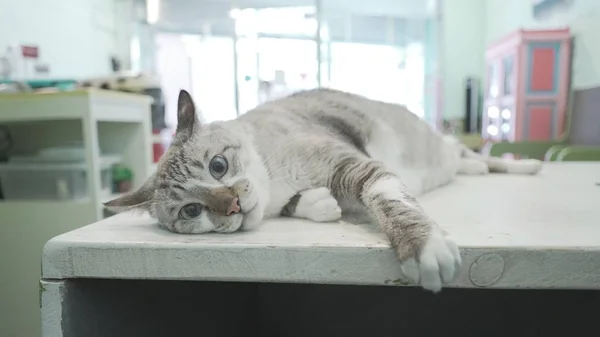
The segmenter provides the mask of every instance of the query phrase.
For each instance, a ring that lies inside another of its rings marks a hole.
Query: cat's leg
[[[489,172],[516,174],[535,174],[539,172],[542,166],[542,161],[535,159],[530,159],[512,160],[496,157],[490,157],[484,156],[471,150],[463,146],[462,159],[471,162],[478,161],[484,164],[488,167]],[[459,173],[466,174],[464,173],[459,170]]]
[[[483,157],[477,154],[469,149],[455,137],[450,135],[443,135],[443,144],[441,145],[443,162],[445,166],[456,167],[455,173],[463,175],[483,175],[489,173],[489,168]]]
[[[464,175],[483,175],[489,173],[489,169],[487,164],[485,162],[478,159],[470,158],[460,158],[460,162],[459,167],[457,173]]]
[[[300,192],[290,199],[288,203],[282,210],[281,215],[286,216],[307,219],[318,222],[327,222],[339,220],[341,218],[342,212],[336,199],[331,194],[329,189],[325,187],[320,187],[322,188],[311,189]]]
[[[485,161],[489,168],[490,172],[504,173],[515,174],[537,174],[540,170],[542,166],[542,161],[535,159],[530,159],[512,160],[496,157],[484,157]]]
[[[341,198],[353,197],[359,200],[389,239],[397,255],[402,263],[402,270],[406,277],[427,289],[434,291],[439,291],[443,284],[452,280],[461,260],[460,254],[457,246],[453,241],[446,237],[440,227],[424,211],[413,196],[409,194],[406,188],[398,176],[381,163],[358,153],[352,153],[339,157],[331,176],[328,180],[330,189],[335,196]]]

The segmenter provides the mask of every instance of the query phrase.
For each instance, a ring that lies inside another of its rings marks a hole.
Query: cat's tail
[[[460,167],[457,173],[467,175],[485,174],[489,172],[496,173],[518,174],[533,175],[538,173],[542,166],[542,161],[534,159],[513,160],[497,157],[488,157],[475,152],[463,145],[462,147]]]

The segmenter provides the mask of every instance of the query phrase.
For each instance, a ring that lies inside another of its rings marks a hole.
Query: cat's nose
[[[230,215],[239,213],[241,210],[239,203],[239,199],[237,198],[233,198],[229,207],[228,208],[227,213],[228,217]]]

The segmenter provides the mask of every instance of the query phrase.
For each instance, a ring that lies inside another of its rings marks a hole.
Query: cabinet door
[[[500,113],[498,118],[500,139],[504,141],[515,141],[515,117],[519,111],[515,111],[517,99],[517,70],[517,62],[516,53],[510,53],[503,56],[502,61],[502,88],[500,100]]]
[[[540,97],[553,97],[559,95],[559,87],[560,75],[559,71],[560,59],[560,42],[532,42],[527,45],[527,52],[526,95]]]
[[[522,137],[524,140],[537,141],[545,141],[555,139],[558,135],[557,124],[554,122],[558,119],[556,118],[557,110],[556,103],[552,101],[544,102],[535,101],[533,102],[526,103],[525,108],[524,124],[522,130]]]

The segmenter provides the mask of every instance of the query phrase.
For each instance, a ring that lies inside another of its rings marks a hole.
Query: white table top
[[[59,236],[48,242],[45,248],[43,262],[43,278],[54,279],[88,277],[134,279],[168,279],[385,285],[404,284],[398,262],[386,239],[374,226],[343,223],[325,224],[293,219],[278,219],[265,222],[257,231],[227,234],[189,235],[174,234],[158,228],[148,216],[121,214],[105,220]],[[453,236],[461,248],[463,264],[452,286],[461,287],[524,288],[573,288],[600,289],[600,163],[548,163],[537,176],[494,175],[457,178],[455,182],[420,198],[422,205],[435,220]]]

